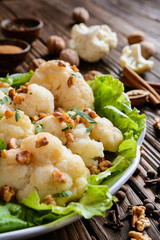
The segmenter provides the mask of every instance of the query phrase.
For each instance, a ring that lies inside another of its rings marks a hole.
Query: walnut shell
[[[128,36],[128,42],[130,45],[142,42],[143,41],[144,41],[145,36],[143,32],[139,31],[136,31],[132,33]]]
[[[76,51],[75,51],[71,49],[65,49],[61,51],[60,56],[60,60],[64,60],[62,61],[68,62],[72,65],[80,66],[79,65],[79,57]]]
[[[95,76],[99,76],[103,74],[102,73],[98,71],[93,70],[88,72],[84,75],[84,76],[85,81],[91,80],[95,80]]]
[[[144,42],[141,43],[141,51],[142,55],[145,59],[149,59],[150,57],[154,55],[155,51],[155,47],[153,43],[144,41]]]
[[[47,42],[48,51],[53,54],[59,54],[65,47],[65,43],[64,39],[58,36],[54,35],[53,35],[51,36],[50,36]]]
[[[83,23],[87,21],[89,18],[89,14],[87,10],[85,8],[81,7],[76,7],[78,8],[74,8],[72,15],[73,20],[77,23],[79,23],[83,22]]]
[[[32,70],[35,71],[38,67],[39,69],[39,67],[41,64],[47,62],[45,60],[41,58],[39,58],[35,59],[37,58],[33,59],[32,60],[29,66],[28,67],[28,71]]]

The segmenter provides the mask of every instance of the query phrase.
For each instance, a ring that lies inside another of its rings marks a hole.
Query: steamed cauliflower
[[[0,115],[3,116],[4,116],[6,110],[13,111],[15,110],[15,107],[12,102],[7,102],[9,101],[4,102],[4,98],[9,99],[7,95],[4,93],[4,89],[2,88],[0,88],[0,100],[5,103],[2,104],[1,102],[0,107]]]
[[[28,136],[31,135],[35,134],[35,128],[28,116],[23,113],[25,112],[19,111],[19,119],[20,120],[16,121],[16,112],[14,112],[12,117],[8,118],[7,118],[4,116],[0,121],[0,139],[2,139],[7,143],[10,139],[11,138],[15,138],[19,141],[17,142],[20,143],[22,139],[23,139]]]
[[[93,104],[94,100],[93,93],[91,89],[84,79],[82,75],[78,72],[77,71],[75,72],[68,63],[62,63],[62,67],[59,63],[59,61],[53,60],[54,61],[49,61],[43,64],[37,69],[35,73],[32,77],[30,81],[30,85],[31,84],[35,83],[44,87],[51,91],[54,96],[54,100],[55,106],[56,108],[61,107],[65,109],[66,110],[70,110],[75,106],[79,109],[81,110],[85,108],[85,107],[89,107],[93,108]]]
[[[71,196],[55,198],[56,203],[59,205],[64,206],[67,202],[72,200],[75,201],[81,197],[85,190],[87,185],[87,178],[89,174],[88,170],[85,166],[80,156],[73,154],[70,150],[63,146],[60,140],[56,137],[48,133],[43,132],[36,135],[30,136],[23,140],[19,149],[12,149],[7,151],[7,158],[1,158],[0,167],[1,174],[0,175],[0,186],[7,185],[11,187],[16,190],[16,198],[20,201],[34,191],[37,191],[39,195],[41,202],[48,194],[60,193],[63,191],[69,190],[73,193]],[[23,151],[24,151],[30,154],[30,161],[26,163],[22,156]],[[45,145],[41,143],[45,138]]]
[[[133,70],[139,74],[144,73],[144,72],[152,69],[154,62],[150,60],[147,60],[142,56],[141,51],[141,45],[139,44],[132,44],[134,45],[124,47],[122,51],[122,54],[120,58],[120,65],[123,67],[127,66],[131,68]]]
[[[98,117],[94,119],[97,123],[91,131],[91,138],[92,138],[97,141],[99,141],[103,143],[104,149],[106,151],[114,152],[118,151],[119,146],[123,140],[123,136],[120,130],[117,128],[113,126],[112,122],[105,118]]]
[[[63,145],[65,145],[67,140],[66,141],[65,132],[62,132],[62,129],[65,129],[67,126],[65,122],[60,122],[56,117],[52,116],[48,116],[46,117],[41,120],[43,125],[43,128],[44,132],[48,132],[53,135],[57,137],[62,141]]]
[[[94,140],[89,138],[90,133],[88,133],[86,132],[86,128],[83,123],[79,124],[78,124],[74,130],[73,128],[73,133],[75,140],[74,142],[68,142],[67,147],[71,149],[73,153],[77,154],[81,156],[86,166],[89,167],[94,163],[96,162],[93,160],[99,157],[104,157],[103,149],[104,151],[103,144],[100,142],[98,142]]]
[[[118,41],[117,38],[117,34],[114,32],[112,32],[108,25],[96,25],[89,27],[88,27],[84,24],[82,23],[78,25],[74,25],[71,31],[71,39],[69,43],[70,47],[71,48],[75,50],[82,59],[87,61],[90,62],[96,62],[101,59],[101,58],[107,54],[108,54],[111,49],[116,47]]]
[[[36,84],[32,84],[28,86],[28,90],[26,94],[19,94],[24,96],[24,101],[21,102],[21,104],[16,104],[16,108],[20,109],[20,110],[24,111],[25,114],[31,117],[35,115],[37,115],[41,113],[53,113],[54,109],[54,98],[51,92],[45,88]]]

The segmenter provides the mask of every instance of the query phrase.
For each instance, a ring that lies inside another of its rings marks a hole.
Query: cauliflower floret
[[[74,130],[73,128],[73,133],[75,140],[74,142],[68,142],[67,147],[71,149],[73,153],[77,154],[81,156],[84,162],[87,167],[91,166],[94,162],[94,159],[98,157],[102,157],[104,156],[103,149],[104,151],[103,144],[100,142],[98,142],[92,139],[92,141],[89,136],[91,134],[86,132],[86,126],[85,128],[84,124],[78,124]]]
[[[91,130],[91,138],[92,138],[97,141],[99,141],[103,143],[104,149],[106,151],[115,152],[117,151],[120,144],[123,140],[123,136],[120,130],[117,128],[113,126],[112,122],[111,122],[107,119],[106,118],[96,117],[94,120],[98,123],[94,125],[96,126]]]
[[[6,143],[8,142],[10,138],[15,138],[18,140],[18,144],[20,143],[22,139],[30,135],[36,134],[35,133],[35,128],[28,116],[27,116],[23,113],[25,112],[19,111],[19,119],[20,120],[16,121],[16,112],[14,112],[13,116],[9,118],[3,117],[0,121],[0,139],[3,139]]]
[[[56,108],[61,107],[65,109],[66,110],[71,110],[75,105],[78,109],[82,110],[86,107],[92,107],[93,109],[93,104],[94,100],[93,93],[91,89],[84,79],[82,75],[78,72],[74,72],[68,63],[65,63],[66,66],[59,66],[58,61],[52,60],[54,61],[49,61],[43,64],[37,69],[35,73],[32,77],[30,81],[30,84],[36,83],[37,84],[43,86],[52,92],[53,96],[54,94],[55,106]],[[73,84],[70,86],[68,83],[68,81],[71,76],[74,80]]]
[[[144,72],[152,69],[154,62],[150,60],[147,60],[142,56],[141,51],[141,45],[139,44],[132,44],[134,45],[124,47],[122,51],[122,54],[120,58],[120,65],[123,67],[127,66],[131,68],[133,70],[139,74],[144,73]]]
[[[43,125],[43,130],[44,132],[48,132],[57,137],[62,141],[63,145],[67,144],[66,143],[66,141],[65,132],[62,132],[62,129],[65,129],[67,126],[65,122],[60,122],[56,117],[52,116],[48,116],[46,117],[41,120]]]
[[[32,84],[28,86],[28,90],[26,94],[19,94],[24,96],[24,102],[23,100],[21,104],[16,104],[16,108],[20,109],[20,110],[24,111],[25,114],[31,117],[35,115],[37,115],[41,113],[53,113],[54,109],[54,98],[51,92],[49,91],[45,88],[36,84]]]
[[[68,202],[72,200],[75,201],[81,197],[85,190],[87,185],[87,179],[89,172],[80,156],[73,154],[70,150],[63,146],[60,140],[56,137],[48,133],[43,132],[36,135],[30,136],[24,139],[21,144],[21,148],[8,150],[6,158],[1,158],[0,167],[0,186],[7,185],[15,189],[16,191],[16,198],[20,201],[34,191],[37,191],[39,195],[41,202],[48,194],[60,193],[63,191],[69,190],[72,192],[72,196],[55,198],[56,204],[64,206]],[[30,162],[26,164],[17,160],[17,154],[21,154],[23,150],[30,153]],[[42,142],[40,141],[45,138],[48,144],[37,146],[37,142]]]
[[[13,104],[14,103],[9,102],[5,102],[5,103],[0,103],[0,115],[3,116],[4,116],[6,110],[13,111],[15,110],[15,108]],[[8,100],[8,96],[6,96],[7,95],[3,92],[3,88],[0,88],[0,100],[2,100],[2,102],[4,102],[4,98],[6,97]]]
[[[78,25],[77,24],[72,27],[71,34],[71,39],[69,43],[70,47],[71,48],[75,50],[82,59],[87,61],[90,62],[96,62],[102,58],[104,56],[109,53],[110,49],[115,48],[117,44],[117,34],[114,32],[112,32],[108,25],[96,25],[89,27],[82,23]]]

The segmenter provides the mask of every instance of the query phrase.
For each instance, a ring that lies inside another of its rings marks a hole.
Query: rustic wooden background
[[[80,68],[81,73],[85,73],[89,70],[98,70],[105,74],[110,73],[115,77],[119,76],[121,69],[119,65],[119,59],[122,49],[127,43],[127,35],[136,30],[141,30],[145,32],[147,41],[154,43],[156,48],[156,53],[153,58],[154,64],[152,71],[148,72],[143,76],[145,80],[160,83],[160,0],[111,0],[41,0],[37,1],[27,0],[0,0],[0,21],[6,18],[23,17],[36,17],[41,18],[44,22],[44,27],[42,32],[40,38],[33,43],[32,48],[25,62],[17,68],[17,72],[26,72],[31,59],[41,57],[47,60],[52,58],[48,54],[46,46],[46,41],[51,34],[55,34],[64,37],[67,42],[70,37],[70,32],[73,22],[71,18],[72,11],[74,7],[81,6],[85,7],[89,11],[90,17],[87,25],[102,24],[107,24],[111,27],[113,31],[117,32],[119,41],[116,49],[112,50],[110,54],[97,63],[91,64],[81,61]],[[147,115],[147,133],[143,144],[144,150],[144,155],[141,159],[140,168],[140,174],[136,177],[132,176],[126,184],[128,189],[127,196],[124,202],[119,206],[122,213],[126,210],[129,204],[141,203],[144,198],[149,198],[154,201],[154,189],[143,188],[147,169],[155,170],[160,163],[160,137],[155,131],[153,127],[154,117],[160,116],[160,111],[148,103],[139,110]],[[94,217],[90,220],[83,219],[59,230],[46,235],[35,238],[33,240],[58,240],[77,240],[81,239],[94,240],[126,240],[130,229],[130,224],[126,221],[122,230],[117,232],[103,226],[105,218],[99,217]],[[151,219],[151,227],[146,231],[150,237],[154,240],[160,239],[160,230],[156,221]],[[160,203],[155,205],[160,211]],[[0,37],[3,38],[1,32]]]

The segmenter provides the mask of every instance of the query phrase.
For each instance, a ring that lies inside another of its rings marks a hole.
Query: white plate
[[[82,216],[72,213],[74,214],[70,214],[62,218],[48,224],[43,225],[14,231],[9,232],[0,234],[0,240],[12,240],[25,239],[33,237],[54,231],[72,223],[80,219]],[[141,134],[138,140],[137,145],[137,151],[136,158],[134,158],[132,163],[128,169],[119,177],[117,179],[116,183],[112,186],[111,186],[109,190],[111,194],[114,194],[132,175],[136,169],[140,161],[140,148],[144,139],[146,130],[146,127]]]

